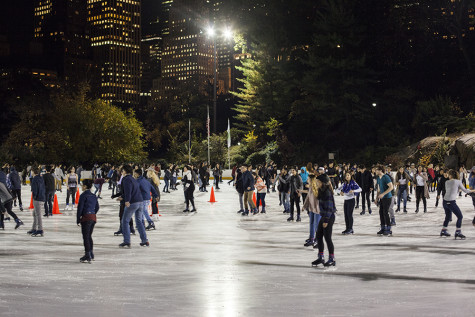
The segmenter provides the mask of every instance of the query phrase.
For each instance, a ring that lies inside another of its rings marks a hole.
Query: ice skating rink
[[[475,316],[475,229],[471,224],[474,214],[471,198],[459,198],[458,203],[464,215],[462,232],[468,237],[466,241],[454,240],[455,217],[449,228],[452,238],[440,238],[439,234],[445,214],[442,207],[435,208],[435,194],[428,201],[428,213],[415,214],[415,194],[408,208],[408,214],[397,213],[393,237],[378,237],[379,216],[374,205],[372,215],[359,215],[360,209],[355,210],[354,236],[344,236],[343,198],[336,197],[338,212],[333,234],[337,267],[332,269],[312,268],[310,263],[317,258],[317,251],[302,246],[308,235],[308,216],[303,214],[301,223],[287,223],[276,193],[267,194],[267,215],[242,217],[235,212],[239,209],[238,196],[232,188],[224,182],[216,193],[217,204],[208,203],[209,193],[195,192],[198,214],[183,214],[184,200],[182,188],[169,194],[163,193],[159,208],[161,215],[156,231],[147,232],[151,247],[139,247],[139,236],[132,236],[132,249],[118,249],[123,238],[112,235],[118,228],[118,202],[110,198],[110,190],[105,189],[93,236],[96,261],[91,264],[78,263],[84,252],[80,228],[76,226],[76,215],[69,211],[43,220],[45,237],[30,237],[25,232],[31,228],[32,216],[28,209],[30,197],[29,186],[23,187],[24,212],[14,209],[26,225],[15,231],[13,221],[5,223],[5,230],[0,232],[0,316],[240,316]],[[58,196],[60,207],[64,211],[66,193],[64,189]]]

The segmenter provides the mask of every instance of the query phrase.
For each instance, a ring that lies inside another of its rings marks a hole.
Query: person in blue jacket
[[[122,190],[122,198],[125,202],[125,207],[123,216],[121,221],[124,241],[118,246],[122,248],[130,248],[130,230],[129,223],[131,218],[135,214],[136,225],[140,235],[141,241],[140,246],[149,246],[149,242],[147,239],[146,231],[142,220],[143,216],[142,210],[143,202],[143,198],[141,193],[139,184],[136,179],[132,177],[133,169],[131,165],[123,165],[122,172],[123,178],[121,182]]]
[[[81,227],[85,251],[85,255],[80,258],[80,262],[85,263],[90,263],[94,259],[93,246],[92,233],[97,220],[96,215],[99,209],[99,205],[97,197],[89,190],[93,187],[93,182],[90,178],[83,181],[82,188],[83,193],[80,195],[79,200],[77,211],[77,225]]]
[[[45,195],[46,194],[45,189],[45,184],[43,178],[40,176],[38,167],[34,167],[31,169],[33,178],[31,184],[31,189],[33,197],[33,204],[34,208],[33,213],[33,225],[31,231],[26,232],[34,237],[39,236],[43,236],[44,232],[43,231],[42,222],[41,207],[45,208],[44,207]]]
[[[150,217],[148,211],[148,207],[150,203],[151,197],[151,193],[154,199],[159,198],[159,195],[154,187],[147,179],[143,177],[143,173],[141,169],[136,169],[134,172],[134,177],[137,181],[139,185],[143,201],[142,210],[143,215],[142,222],[144,221],[143,218],[147,220],[149,224],[145,229],[148,230],[152,229],[156,229],[153,221]]]

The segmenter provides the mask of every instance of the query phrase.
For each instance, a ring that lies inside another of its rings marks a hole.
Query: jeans
[[[81,223],[81,229],[83,237],[83,240],[85,251],[86,256],[91,256],[90,252],[94,251],[93,250],[93,244],[92,235],[94,227],[96,222],[94,221],[87,221]]]
[[[324,237],[327,244],[328,250],[330,255],[334,255],[334,246],[332,240],[332,228],[335,220],[335,216],[333,215],[332,215],[329,220],[326,228],[323,228],[323,221],[320,221],[318,225],[318,229],[316,235],[316,236],[319,252],[322,253],[324,252],[324,244],[323,239]]]
[[[169,179],[164,179],[165,183],[165,185],[163,191],[163,192],[167,192],[169,188]]]
[[[463,216],[461,211],[458,206],[457,207],[456,201],[447,201],[443,200],[443,207],[446,214],[446,216],[443,225],[444,228],[448,228],[447,227],[451,219],[451,215],[452,213],[457,217],[456,228],[461,229]]]
[[[46,198],[44,205],[45,210],[45,214],[50,215],[52,214],[53,206],[53,202],[55,191],[47,191],[46,194],[45,198]]]
[[[148,212],[148,208],[150,201],[148,200],[144,200],[143,203],[143,208],[142,210],[144,218],[148,221],[149,225],[151,223],[153,223],[153,221],[150,217]]]
[[[281,195],[281,199],[284,206],[284,210],[286,211],[290,211],[290,194],[288,193],[282,192]]]
[[[98,184],[94,184],[95,190],[94,195],[96,195],[96,194],[99,190],[99,197],[101,192],[100,189],[100,185]]]
[[[266,206],[265,201],[266,193],[257,193],[256,204],[257,209],[262,203],[262,208],[264,211]]]
[[[129,207],[125,207],[123,216],[121,221],[123,237],[124,237],[124,243],[130,244],[130,230],[129,223],[133,215],[135,214],[135,219],[136,225],[140,235],[141,240],[143,243],[147,242],[147,237],[144,225],[142,220],[143,214],[142,210],[143,206],[143,202],[137,202],[136,203],[132,203]]]
[[[400,210],[400,203],[402,199],[403,201],[403,206],[405,210],[407,203],[407,186],[403,185],[402,185],[400,186],[399,187],[397,197],[397,210]]]
[[[310,227],[310,239],[311,241],[315,241],[316,232],[322,215],[311,212],[309,214],[310,219],[309,223]]]
[[[352,199],[344,200],[344,214],[345,218],[346,230],[354,229],[353,228],[353,213],[355,206],[355,198]]]
[[[391,225],[389,214],[389,209],[391,202],[392,198],[381,198],[379,204],[380,224],[382,228],[385,227],[390,227]]]

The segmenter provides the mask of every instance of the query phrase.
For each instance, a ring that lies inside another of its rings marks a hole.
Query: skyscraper
[[[86,4],[84,0],[39,0],[35,2],[34,13],[34,39],[37,45],[37,52],[40,56],[35,61],[34,67],[49,70],[55,71],[63,82],[83,82],[91,79],[93,65],[92,65],[89,36],[87,31],[86,16]]]
[[[100,69],[100,94],[103,99],[119,105],[128,106],[135,106],[139,104],[140,92],[140,55],[141,33],[140,27],[141,21],[141,6],[139,0],[87,0],[88,19],[91,35],[91,43],[94,59]]]
[[[203,90],[213,75],[213,48],[212,43],[202,31],[208,24],[208,19],[209,13],[206,5],[207,1],[201,0],[175,0],[170,10],[169,26],[170,34],[164,38],[164,46],[162,56],[161,78],[154,81],[153,95],[152,99],[160,99],[169,97],[177,86],[187,83],[193,83]]]

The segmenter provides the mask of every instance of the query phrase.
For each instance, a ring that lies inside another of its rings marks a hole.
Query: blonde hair
[[[314,174],[310,174],[309,180],[308,180],[310,184],[310,187],[314,196],[317,197],[318,197],[318,184],[319,186],[318,182],[319,182]]]
[[[160,180],[154,171],[150,170],[148,170],[147,173],[147,177],[151,179],[154,184],[158,186],[160,185]]]

